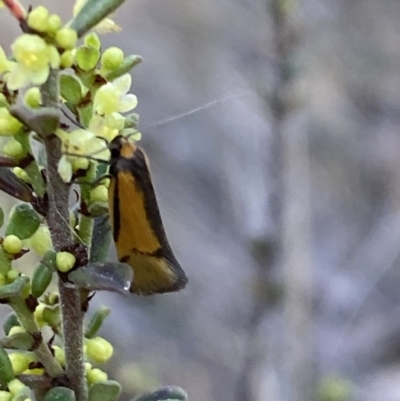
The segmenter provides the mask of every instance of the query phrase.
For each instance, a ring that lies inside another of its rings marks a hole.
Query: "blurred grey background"
[[[107,367],[110,377],[121,380],[125,390],[124,401],[141,391],[173,383],[187,389],[190,401],[293,401],[322,400],[400,401],[400,210],[400,131],[400,3],[396,0],[196,0],[128,0],[114,17],[124,31],[103,37],[103,46],[118,45],[128,54],[141,54],[145,61],[133,71],[133,92],[138,95],[142,144],[149,154],[160,207],[171,246],[191,281],[183,292],[148,298],[96,294],[96,304],[112,304],[113,312],[101,333],[115,344],[115,358]],[[5,47],[19,31],[16,22],[2,10],[0,44]],[[72,2],[47,2],[50,10],[70,19]]]

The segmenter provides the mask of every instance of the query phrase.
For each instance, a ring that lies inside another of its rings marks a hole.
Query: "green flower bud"
[[[85,46],[92,47],[98,50],[100,50],[101,46],[101,42],[98,36],[95,32],[93,32],[85,36],[84,41]]]
[[[58,270],[64,273],[66,273],[70,271],[73,267],[74,266],[76,261],[76,257],[72,254],[68,252],[58,252],[56,255],[56,265]]]
[[[89,384],[93,384],[93,383],[105,381],[108,379],[108,374],[103,371],[97,368],[93,368],[95,369],[90,370],[87,375],[87,380]]]
[[[9,137],[2,149],[3,154],[16,160],[18,160],[22,158],[25,154],[24,150],[20,142],[18,141],[12,136],[13,137]]]
[[[7,276],[6,276],[8,283],[12,283],[13,282],[20,276],[20,272],[19,272],[16,270],[10,270],[7,272]]]
[[[22,125],[18,120],[11,115],[7,108],[3,107],[0,107],[0,136],[10,136],[15,134],[21,129]]]
[[[62,53],[60,61],[60,66],[63,68],[69,68],[73,65],[75,60],[74,54],[71,50],[67,50]]]
[[[89,163],[90,163],[88,159],[83,157],[79,157],[81,158],[77,158],[72,161],[72,167],[73,171],[83,170],[87,170],[89,167]]]
[[[28,14],[27,23],[28,21],[28,26],[34,30],[40,32],[45,32],[47,29],[48,20],[49,14],[48,10],[43,6],[39,6],[35,8]]]
[[[122,50],[120,48],[116,47],[111,47],[107,49],[106,49],[102,55],[101,60],[102,69],[108,70],[112,70],[120,66],[124,60],[124,54]]]
[[[30,183],[30,179],[26,171],[19,167],[15,167],[13,170],[13,173],[20,179],[25,182]]]
[[[34,317],[39,327],[43,327],[46,323],[43,318],[43,312],[47,305],[43,303],[39,303],[34,312]]]
[[[93,189],[90,193],[90,203],[98,202],[102,202],[107,203],[108,201],[108,190],[106,186],[102,185],[99,185]]]
[[[52,346],[56,360],[60,363],[60,365],[64,367],[65,366],[66,356],[65,358],[65,353],[64,349],[61,348],[57,346]]]
[[[39,375],[39,376],[43,375],[45,371],[44,370],[43,368],[36,368],[34,369],[28,369],[23,372],[23,374],[35,375]],[[31,400],[29,399],[30,398],[26,399],[23,401]]]
[[[11,393],[7,391],[2,391],[1,389],[0,394],[0,401],[10,401],[12,397],[12,394]]]
[[[12,379],[8,384],[9,391],[14,395],[18,393],[26,387],[19,379]]]
[[[62,28],[56,33],[56,37],[55,38],[57,43],[61,48],[69,50],[73,49],[75,47],[77,40],[77,33],[73,29],[67,28]]]
[[[79,67],[80,68],[84,71],[88,71],[92,70],[96,67],[100,57],[100,51],[97,49],[93,47],[82,46],[77,49],[76,54],[76,61]]]
[[[85,374],[87,375],[92,369],[92,364],[88,362],[85,362],[84,364]]]
[[[38,87],[30,87],[26,92],[24,97],[24,101],[27,106],[33,108],[38,108],[41,104],[42,102],[41,95],[40,91]]]
[[[38,255],[42,256],[48,251],[52,250],[53,248],[51,236],[49,228],[45,225],[41,225],[35,232],[31,237],[29,241],[31,247]]]
[[[62,21],[60,17],[56,14],[52,14],[48,17],[47,22],[47,24],[46,31],[50,33],[54,33],[60,29],[62,25]]]
[[[30,363],[35,360],[33,356],[33,354],[27,353],[15,352],[9,355],[9,356],[14,374],[17,375],[21,374],[23,372],[28,369]],[[10,387],[11,381],[8,386],[10,391],[15,394],[16,392]],[[17,385],[17,383],[14,384]]]
[[[8,284],[8,282],[6,278],[3,274],[0,274],[0,287],[6,284]]]
[[[101,337],[94,337],[96,338],[86,340],[86,347],[87,345],[86,353],[87,357],[94,362],[99,363],[104,363],[108,361],[111,357],[113,353],[113,346],[108,341]]]
[[[22,251],[22,241],[15,235],[8,235],[4,238],[3,243],[3,247],[6,252],[12,255],[17,254]]]

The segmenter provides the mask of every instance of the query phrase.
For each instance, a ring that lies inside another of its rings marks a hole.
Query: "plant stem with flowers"
[[[113,346],[96,333],[110,311],[107,307],[97,310],[84,328],[84,319],[93,291],[108,290],[122,292],[132,277],[131,269],[122,264],[113,264],[112,276],[103,274],[107,262],[99,263],[98,256],[91,253],[91,244],[100,241],[107,248],[109,235],[96,238],[93,222],[108,210],[107,180],[100,180],[104,170],[94,159],[107,161],[110,155],[106,144],[118,135],[129,136],[131,140],[139,140],[141,135],[136,128],[138,116],[130,112],[138,105],[136,96],[128,93],[131,85],[130,70],[142,60],[136,55],[125,56],[121,49],[114,47],[103,50],[98,36],[92,29],[101,24],[115,30],[115,24],[107,18],[124,0],[77,0],[73,19],[65,25],[57,14],[52,14],[41,5],[28,12],[15,0],[2,1],[19,23],[23,32],[12,44],[10,54],[0,46],[0,135],[4,140],[0,157],[0,189],[19,200],[7,218],[0,207],[0,224],[6,223],[5,237],[0,239],[0,303],[10,306],[12,310],[4,323],[5,337],[0,339],[0,401],[27,401],[34,395],[37,400],[52,401],[115,401],[121,392],[119,383],[108,378],[106,373],[93,365],[107,362],[113,354]],[[140,396],[140,400],[186,400],[184,390],[173,386]],[[17,271],[14,262],[29,252],[37,253],[40,260],[31,278]],[[77,182],[80,188],[79,200],[73,209],[69,207],[71,182]],[[58,291],[48,291],[53,278],[57,278]],[[68,124],[62,120],[62,115],[68,117]],[[87,184],[98,182],[96,187]]]

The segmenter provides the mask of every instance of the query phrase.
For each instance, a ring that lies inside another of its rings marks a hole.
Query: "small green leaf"
[[[78,66],[84,71],[88,71],[92,70],[97,67],[96,66],[100,58],[100,51],[97,49],[93,47],[84,46],[80,46],[77,50],[76,55],[76,61]]]
[[[61,315],[60,306],[61,305],[57,304],[52,306],[46,305],[44,308],[42,314],[43,321],[45,321],[51,327],[57,327],[61,322]]]
[[[75,401],[75,396],[73,390],[70,389],[65,387],[55,387],[51,389],[50,389],[42,399],[42,401]]]
[[[105,74],[104,78],[105,78],[109,81],[111,81],[129,72],[130,70],[143,61],[142,57],[138,55],[131,55],[126,57],[119,67]]]
[[[80,37],[85,33],[96,25],[100,22],[106,17],[118,8],[125,0],[88,0],[79,12],[72,21],[70,27],[76,31],[77,31],[78,37]]]
[[[94,221],[93,235],[92,239],[90,261],[93,262],[102,262],[106,259],[111,241],[111,229],[108,217],[104,216],[96,217]]]
[[[127,265],[123,263],[117,263],[106,262],[102,263],[93,263],[77,269],[69,274],[69,279],[78,286],[93,291],[97,291],[101,290],[125,293],[130,287],[133,277],[133,270]]]
[[[81,101],[82,97],[82,85],[78,77],[74,75],[66,74],[60,74],[60,88],[61,96],[68,102],[73,105],[77,104]]]
[[[10,336],[8,336],[0,340],[0,346],[4,348],[11,349],[27,351],[31,351],[34,344],[34,341],[31,335],[25,332],[19,332],[21,333],[16,333]]]
[[[89,103],[84,106],[78,108],[79,120],[79,121],[83,126],[84,127],[88,127],[89,125],[90,120],[92,116],[93,110],[93,104],[91,103]]]
[[[12,327],[19,326],[20,326],[20,323],[15,313],[13,312],[11,312],[6,318],[3,324],[3,329],[6,335],[8,335]]]
[[[8,353],[2,348],[0,348],[0,385],[3,389],[7,388],[7,383],[12,380],[14,379],[14,375],[10,359],[9,360]]]
[[[52,279],[53,273],[45,264],[40,263],[36,269],[32,278],[31,287],[31,291],[32,295],[38,298],[45,292]]]
[[[28,185],[23,181],[17,177],[15,175],[12,171],[1,167],[0,172],[0,190],[17,199],[27,202],[33,202],[34,198],[32,191]]]
[[[109,380],[107,381],[94,383],[94,384],[90,386],[89,391],[89,401],[115,401],[118,397],[121,392],[121,385],[116,381]]]
[[[183,401],[187,401],[188,399],[186,392],[181,388],[177,386],[167,386],[169,387],[162,388],[154,392],[149,392],[137,397],[133,401],[165,401],[170,400]]]
[[[85,333],[85,337],[89,339],[93,338],[95,336],[102,325],[106,317],[110,314],[111,310],[112,309],[102,306],[94,313],[90,320],[86,330]]]
[[[0,299],[5,299],[16,296],[20,295],[25,286],[29,281],[29,278],[26,276],[20,275],[22,276],[17,277],[12,283],[4,285],[0,287]]]
[[[6,235],[15,235],[21,240],[29,238],[33,235],[40,225],[41,219],[34,209],[28,204],[22,203],[24,204],[19,204],[14,207],[11,213],[6,231]]]

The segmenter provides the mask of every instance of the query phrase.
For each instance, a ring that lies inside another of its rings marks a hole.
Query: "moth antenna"
[[[79,122],[74,119],[61,107],[59,107],[59,109],[64,116],[71,122],[78,127],[82,129],[84,129],[84,128]]]
[[[229,93],[222,97],[206,103],[202,105],[192,109],[188,111],[165,119],[158,122],[147,125],[141,130],[144,130],[155,127],[172,122],[181,118],[185,117],[212,106],[216,104],[221,103],[233,97],[240,95],[249,95],[255,93],[251,91],[239,91],[237,92]]]

